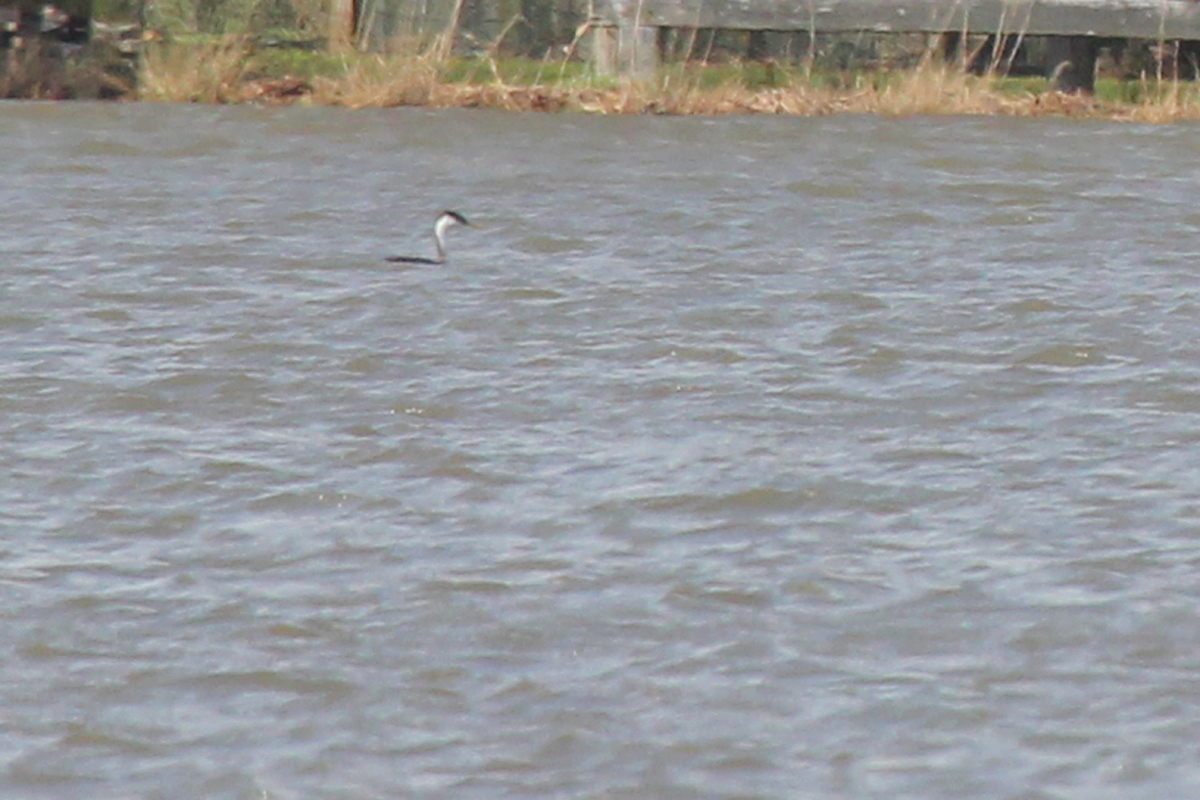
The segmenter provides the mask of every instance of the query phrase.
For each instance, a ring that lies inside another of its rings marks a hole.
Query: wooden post
[[[604,11],[589,21],[589,46],[593,66],[598,74],[618,74],[627,79],[637,81],[648,81],[655,77],[660,59],[659,27],[644,24],[643,0],[611,0]]]
[[[1098,41],[1095,37],[1085,36],[1049,36],[1047,40],[1047,52],[1045,65],[1053,87],[1057,91],[1073,94],[1092,94],[1094,90],[1096,63],[1098,52]]]
[[[636,20],[622,17],[617,29],[617,54],[618,68],[623,77],[636,81],[649,81],[655,77],[659,63],[658,46],[658,31],[656,27],[637,24]]]
[[[596,74],[604,76],[612,76],[618,74],[617,45],[617,27],[607,24],[597,19],[592,19],[587,25],[587,31],[584,46],[589,60]]]
[[[328,45],[331,50],[339,50],[350,49],[355,46],[357,34],[358,10],[358,0],[330,0],[330,15],[328,33]]]

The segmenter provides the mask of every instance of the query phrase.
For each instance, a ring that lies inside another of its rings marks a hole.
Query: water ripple
[[[1196,130],[1048,120],[579,118],[409,110],[364,111],[12,103],[0,123],[10,147],[0,188],[8,212],[0,311],[6,358],[0,370],[3,634],[13,650],[0,685],[6,723],[0,782],[19,796],[390,797],[1094,797],[1190,796],[1196,731],[1178,702],[1190,694],[1200,483],[1190,455],[1200,397],[1193,245]],[[382,257],[427,242],[430,212],[454,206],[482,227],[456,231],[450,264],[399,268]]]

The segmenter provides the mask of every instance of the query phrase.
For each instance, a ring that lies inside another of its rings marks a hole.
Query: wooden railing
[[[1099,43],[1106,39],[1143,39],[1167,41],[1200,41],[1200,0],[1034,0],[1030,2],[995,0],[699,0],[600,0],[593,23],[593,51],[597,67],[635,78],[648,76],[658,63],[659,28],[706,28],[763,31],[805,31],[813,34],[842,32],[984,34],[1002,37],[1051,37],[1046,69],[1065,90],[1091,91]]]

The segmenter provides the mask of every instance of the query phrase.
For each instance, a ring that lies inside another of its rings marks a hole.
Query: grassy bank
[[[247,37],[211,37],[144,44],[135,74],[119,95],[127,99],[163,102],[239,103],[337,105],[353,108],[413,105],[436,107],[482,107],[521,111],[571,111],[610,114],[645,113],[691,115],[758,113],[805,115],[872,113],[895,116],[925,114],[1055,115],[1160,122],[1200,119],[1200,91],[1190,82],[1148,78],[1133,80],[1100,78],[1095,97],[1068,96],[1051,91],[1043,79],[966,75],[959,69],[928,58],[908,69],[881,71],[812,71],[770,63],[729,63],[715,66],[686,61],[663,67],[654,81],[636,84],[596,75],[578,59],[541,60],[494,58],[444,59],[426,55],[387,55],[257,46]]]

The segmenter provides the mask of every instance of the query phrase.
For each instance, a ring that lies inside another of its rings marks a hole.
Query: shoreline
[[[654,82],[642,84],[569,80],[524,82],[504,80],[496,68],[494,81],[483,83],[446,79],[441,72],[401,67],[395,74],[386,68],[388,59],[380,57],[380,69],[353,71],[342,77],[253,76],[239,84],[242,95],[224,102],[251,102],[273,105],[331,105],[353,109],[410,106],[437,108],[484,108],[517,112],[705,116],[764,114],[794,116],[822,116],[845,113],[898,117],[944,115],[1022,117],[1061,117],[1143,123],[1200,122],[1200,89],[1189,82],[1170,81],[1110,82],[1104,95],[1067,94],[1052,90],[1046,81],[970,75],[949,66],[926,64],[885,73],[858,73],[840,83],[789,73],[775,85],[755,87],[735,78],[705,85],[705,68],[666,68]]]
[[[877,114],[882,116],[973,115],[1016,117],[1048,116],[1148,123],[1200,121],[1200,90],[1194,82],[1143,76],[1139,79],[1099,78],[1095,95],[1066,94],[1052,90],[1044,79],[967,74],[958,66],[928,58],[904,69],[815,72],[768,62],[713,64],[684,62],[663,67],[654,81],[634,83],[594,75],[578,60],[480,59],[435,59],[427,55],[392,55],[256,49],[247,38],[234,38],[148,43],[134,60],[103,53],[103,45],[79,60],[55,60],[40,73],[26,65],[7,72],[2,96],[50,99],[101,97],[118,101],[235,104],[340,106],[352,109],[410,106],[437,108],[487,108],[514,112],[718,116],[746,114],[817,116],[844,113]]]

